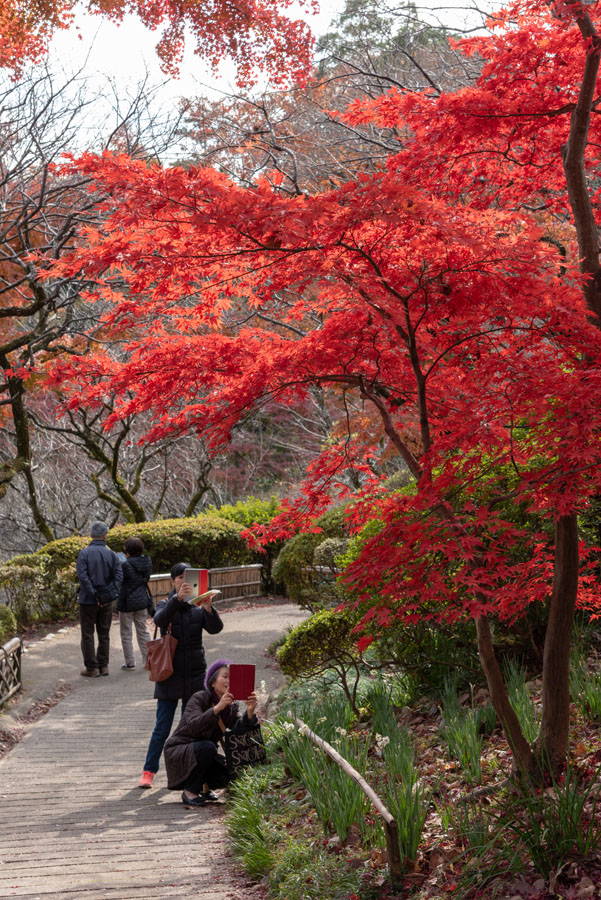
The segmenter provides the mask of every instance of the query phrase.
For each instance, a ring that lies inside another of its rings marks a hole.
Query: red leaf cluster
[[[182,60],[186,31],[195,43],[195,52],[216,67],[224,56],[237,60],[239,84],[252,83],[259,69],[267,72],[274,83],[279,84],[291,78],[297,81],[305,80],[310,69],[312,42],[309,28],[304,22],[287,18],[282,12],[292,5],[291,0],[279,0],[277,5],[259,0],[243,0],[234,4],[218,0],[95,0],[87,0],[86,5],[89,11],[119,22],[128,14],[137,15],[144,25],[153,30],[164,28],[156,49],[165,73],[177,75]],[[23,61],[42,57],[53,30],[70,27],[75,0],[3,0],[0,12],[0,66],[10,67],[18,73]],[[312,0],[308,6],[316,7]]]

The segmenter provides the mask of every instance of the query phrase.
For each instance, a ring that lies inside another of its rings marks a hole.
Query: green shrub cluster
[[[65,617],[74,612],[76,608],[76,592],[77,582],[75,570],[75,561],[77,554],[90,540],[82,538],[70,538],[72,557],[69,561],[63,556],[64,548],[56,554],[43,552],[45,547],[33,554],[28,554],[15,557],[0,567],[0,590],[4,600],[12,611],[16,619],[18,630],[29,626],[38,621],[55,621]]]
[[[310,677],[322,672],[338,661],[348,665],[349,659],[356,657],[355,647],[358,636],[352,630],[361,617],[355,610],[346,609],[339,611],[330,609],[319,611],[291,630],[284,644],[278,651],[278,663],[283,673],[293,679]]]
[[[274,580],[283,584],[287,595],[296,603],[313,611],[337,603],[338,597],[335,581],[338,563],[337,556],[345,552],[348,541],[348,529],[345,516],[345,507],[337,507],[327,512],[316,520],[316,524],[321,530],[317,533],[299,533],[286,542],[278,556],[273,571]]]
[[[215,514],[221,517],[238,523],[248,528],[256,524],[268,524],[280,510],[280,499],[274,495],[268,500],[262,500],[252,496],[233,504],[225,504],[219,507],[211,506],[207,508],[207,514]]]
[[[114,551],[121,551],[126,538],[134,536],[141,538],[144,543],[145,551],[152,559],[154,572],[168,572],[176,561],[184,561],[206,568],[241,565],[258,561],[240,536],[243,526],[212,513],[185,519],[167,519],[133,525],[116,526],[109,533],[107,543]]]
[[[316,612],[305,621],[290,631],[283,646],[277,651],[278,663],[283,673],[294,680],[312,677],[330,669],[337,671],[344,693],[355,710],[357,685],[360,677],[360,655],[355,647],[359,636],[352,630],[361,618],[361,613],[353,609],[336,610],[327,609]]]
[[[234,504],[225,504],[218,508],[211,506],[206,511],[230,521],[236,522],[248,529],[257,524],[267,526],[280,510],[280,499],[273,494],[268,501],[253,497],[249,497]],[[264,552],[260,554],[257,560],[263,565],[262,576],[264,592],[273,592],[276,588],[273,576],[273,565],[284,544],[283,539],[266,543],[264,547]]]
[[[127,537],[138,537],[143,540],[146,552],[152,559],[154,572],[167,572],[175,562],[186,561],[207,568],[241,565],[257,561],[257,555],[253,554],[240,536],[243,526],[212,513],[188,519],[168,519],[151,522],[117,526],[109,532],[107,543],[116,552],[120,552]],[[75,566],[77,555],[90,541],[89,537],[74,536],[49,543],[35,553],[18,556],[0,566],[0,589],[4,600],[15,616],[18,628],[26,627],[36,621],[55,621],[75,612],[77,583]]]
[[[15,636],[17,629],[17,623],[14,614],[10,608],[4,605],[0,605],[0,646]]]

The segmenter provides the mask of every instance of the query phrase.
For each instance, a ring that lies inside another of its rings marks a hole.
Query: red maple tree
[[[215,66],[226,55],[237,61],[239,83],[251,84],[258,68],[267,71],[275,84],[291,77],[301,81],[310,71],[312,41],[309,28],[303,21],[290,19],[282,13],[291,5],[292,0],[279,0],[278,5],[260,0],[243,0],[234,4],[217,0],[85,0],[3,0],[0,11],[0,65],[19,71],[26,60],[40,60],[54,31],[72,26],[75,9],[80,7],[118,22],[127,14],[136,14],[145,26],[153,30],[165,26],[156,49],[165,72],[177,75],[182,58],[187,29],[195,44],[195,52]],[[316,8],[315,0],[310,0],[308,6]]]
[[[595,22],[597,4],[566,3],[541,9],[538,3],[518,2],[499,15],[491,35],[466,42],[465,49],[485,59],[478,84],[449,95],[392,92],[379,100],[355,105],[347,114],[351,121],[394,124],[407,135],[405,147],[380,171],[316,196],[283,197],[265,180],[246,190],[211,169],[165,169],[105,153],[71,162],[114,199],[101,229],[88,229],[72,259],[58,262],[59,275],[98,279],[101,298],[111,304],[105,327],[115,336],[136,327],[122,362],[99,354],[59,364],[51,376],[73,392],[72,405],[98,402],[107,392],[118,396],[115,418],[145,409],[155,417],[148,439],[197,428],[214,447],[222,446],[239,420],[268,397],[286,405],[317,384],[357,395],[379,415],[378,438],[350,433],[328,446],[310,467],[303,497],[288,506],[276,524],[282,534],[309,521],[347,488],[346,469],[361,473],[364,484],[351,509],[355,528],[375,518],[382,526],[346,574],[366,603],[365,627],[375,633],[395,618],[476,619],[481,662],[518,767],[533,772],[545,753],[556,767],[566,758],[569,726],[568,656],[575,605],[598,607],[598,586],[578,537],[577,515],[601,488],[601,452],[599,411],[601,279],[596,219],[597,125],[590,117],[597,104],[599,45]],[[510,705],[492,645],[489,615],[512,620],[533,602],[547,602],[549,611],[543,673],[543,717],[537,746],[529,747]],[[373,472],[382,430],[415,477],[414,492],[388,492]],[[541,525],[533,531],[515,511],[533,516]]]

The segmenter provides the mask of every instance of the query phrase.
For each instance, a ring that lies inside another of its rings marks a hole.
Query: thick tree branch
[[[584,160],[600,62],[601,41],[588,13],[581,7],[576,20],[582,35],[588,44],[585,65],[577,103],[572,113],[569,138],[561,151],[569,199],[577,234],[581,271],[589,277],[584,288],[587,303],[597,322],[601,327],[601,268],[599,262],[599,235],[588,188]]]

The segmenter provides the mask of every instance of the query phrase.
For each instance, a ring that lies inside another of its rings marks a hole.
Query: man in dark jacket
[[[80,585],[78,593],[81,633],[81,646],[85,668],[81,671],[81,675],[91,677],[108,674],[108,667],[110,639],[109,635],[112,619],[113,603],[119,596],[123,576],[121,563],[117,555],[106,546],[106,539],[109,529],[105,522],[95,521],[91,529],[91,543],[77,555],[76,569]],[[98,636],[98,650],[95,649],[95,630]]]

